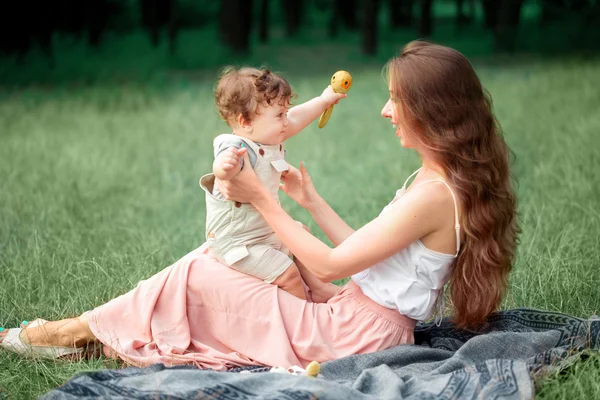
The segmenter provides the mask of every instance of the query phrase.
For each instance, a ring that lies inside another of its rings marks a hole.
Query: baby
[[[199,182],[206,193],[207,220],[206,225],[206,238],[211,254],[225,265],[273,284],[302,299],[306,298],[300,273],[288,250],[256,209],[250,204],[228,201],[219,191],[214,179],[229,180],[243,168],[236,149],[246,147],[250,162],[258,177],[274,198],[278,199],[281,174],[290,168],[284,159],[285,153],[283,142],[298,133],[329,107],[346,96],[335,92],[328,86],[321,95],[290,109],[290,100],[294,95],[288,82],[283,78],[269,71],[252,68],[237,69],[230,67],[223,72],[216,86],[216,105],[221,116],[234,133],[218,135],[214,140],[214,154],[213,173],[204,175]]]

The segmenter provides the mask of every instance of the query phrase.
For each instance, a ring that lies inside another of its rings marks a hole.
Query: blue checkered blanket
[[[512,399],[532,398],[534,394],[533,382],[537,376],[563,368],[578,359],[588,351],[600,350],[600,318],[583,319],[559,313],[528,309],[513,309],[493,314],[480,332],[457,330],[450,321],[444,320],[439,327],[434,324],[419,324],[415,330],[415,345],[404,345],[375,353],[351,356],[322,364],[321,376],[315,378],[268,373],[266,368],[250,368],[252,373],[247,374],[201,370],[186,366],[169,368],[159,365],[142,368],[129,368],[84,373],[74,377],[65,384],[41,397],[45,400],[82,398],[247,400],[254,399],[300,400],[319,399],[325,400],[372,399],[449,399],[453,398]]]

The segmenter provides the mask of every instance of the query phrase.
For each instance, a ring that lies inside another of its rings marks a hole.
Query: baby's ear
[[[246,118],[241,114],[239,114],[236,120],[236,121],[241,128],[247,128],[251,127],[251,120],[250,120]]]

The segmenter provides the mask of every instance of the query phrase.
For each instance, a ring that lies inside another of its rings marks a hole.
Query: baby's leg
[[[288,292],[301,299],[306,300],[306,295],[304,290],[303,281],[300,273],[296,264],[292,263],[283,273],[271,283],[275,285]]]
[[[302,279],[310,289],[310,294],[311,300],[315,303],[326,303],[327,301],[341,290],[341,287],[334,284],[333,283],[323,282],[310,272],[298,258],[295,258],[295,262]]]
[[[306,295],[304,285],[299,271],[297,267],[289,256],[287,249],[280,251],[270,246],[264,245],[247,246],[247,251],[248,255],[241,260],[230,266],[239,271],[258,278],[266,282],[277,286],[299,298],[306,300]]]

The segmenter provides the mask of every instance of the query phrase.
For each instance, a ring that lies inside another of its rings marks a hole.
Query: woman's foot
[[[2,343],[2,342],[8,333],[9,330],[2,327],[0,327],[0,343]],[[28,323],[28,321],[24,321],[20,324],[20,328],[23,329]]]
[[[77,318],[66,319],[58,321],[52,321],[36,320],[34,324],[27,321],[23,321],[20,326],[21,330],[18,338],[22,345],[26,346],[76,348],[80,348],[85,346],[90,342],[96,340],[87,323],[87,319],[84,315]],[[0,345],[7,338],[10,330],[4,328],[0,328]]]
[[[0,343],[0,348],[13,352],[24,357],[31,358],[56,359],[59,358],[79,358],[84,355],[84,349],[73,346],[72,347],[49,345],[36,345],[30,343],[29,331],[39,327],[44,327],[48,321],[42,319],[38,319],[30,323],[24,321],[19,328],[10,329],[1,331],[2,335]],[[23,339],[25,336],[25,342]]]
[[[23,333],[27,326],[28,325],[30,324],[29,321],[25,320],[18,326],[24,331],[22,331],[20,336],[22,341],[26,344],[30,344],[27,339],[25,334]],[[0,344],[8,334],[9,330],[2,327],[0,327]],[[40,326],[35,326],[30,328],[31,329],[38,329],[39,327]]]

